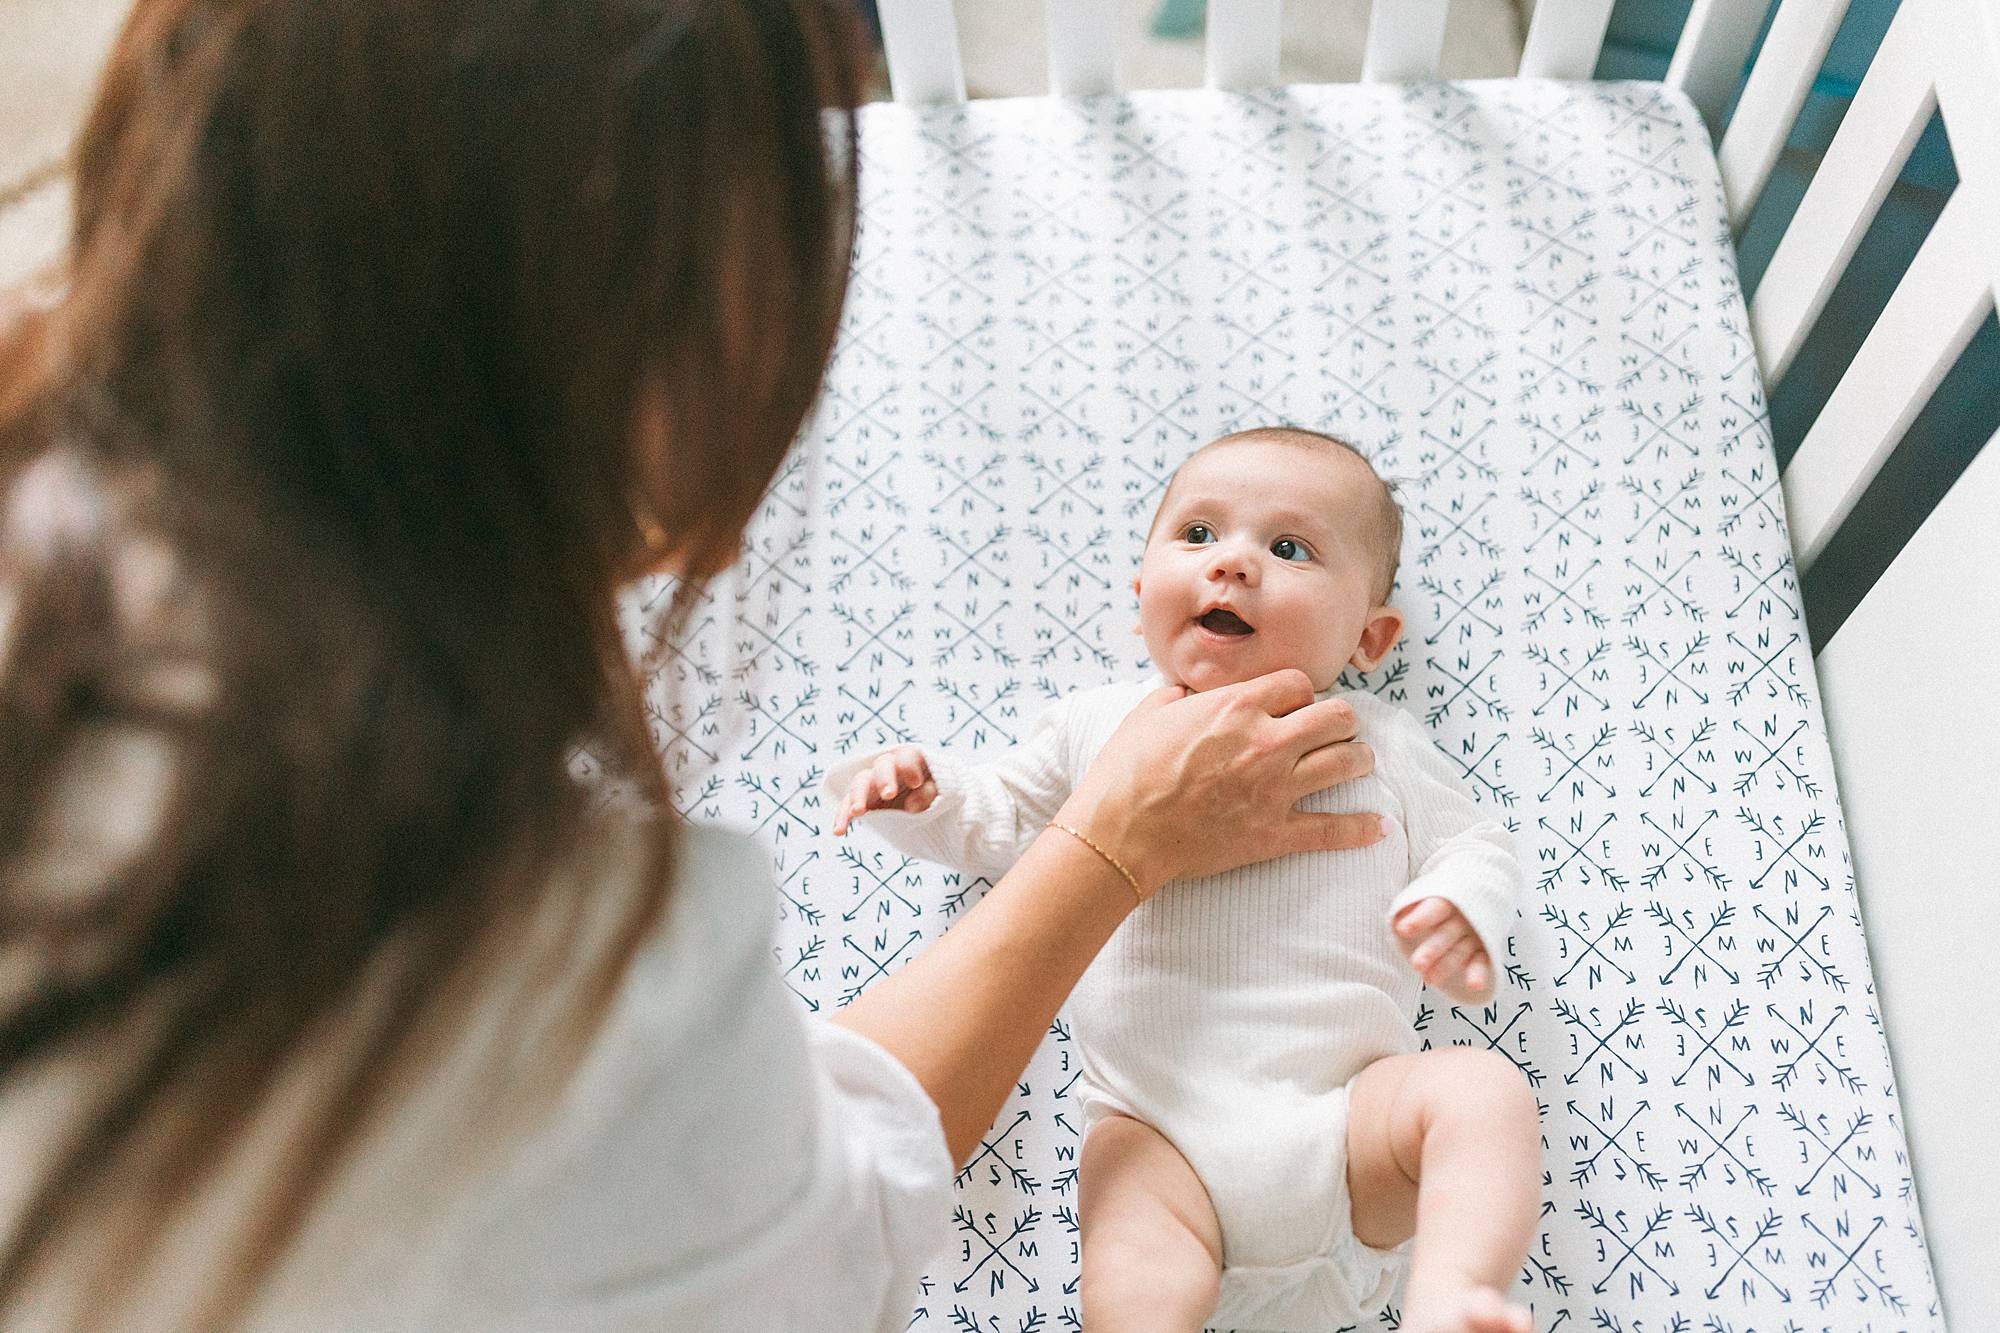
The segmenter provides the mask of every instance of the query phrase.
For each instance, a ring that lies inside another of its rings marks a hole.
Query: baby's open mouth
[[[1227,635],[1246,635],[1254,633],[1254,628],[1232,611],[1226,608],[1215,608],[1200,616],[1196,623],[1212,632]]]

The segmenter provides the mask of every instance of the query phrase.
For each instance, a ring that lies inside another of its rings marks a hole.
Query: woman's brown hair
[[[585,741],[607,747],[653,795],[662,782],[613,606],[621,582],[672,557],[691,587],[726,565],[814,397],[834,336],[852,245],[857,51],[851,21],[819,0],[140,0],[119,40],[76,154],[74,239],[60,303],[0,339],[0,1090],[14,1093],[65,1052],[114,1071],[48,1156],[0,1253],[0,1323],[59,1251],[66,1265],[87,1254],[99,1315],[122,1308],[118,1289],[326,1017],[363,1003],[379,1017],[319,1104],[209,1292],[204,1326],[239,1319],[368,1113],[394,1102],[390,1069],[456,969],[526,918],[585,821],[567,759]],[[615,886],[555,1047],[574,1061],[664,905],[674,840],[665,817],[649,833],[650,874]],[[97,1204],[115,1197],[127,1221],[106,1235]]]

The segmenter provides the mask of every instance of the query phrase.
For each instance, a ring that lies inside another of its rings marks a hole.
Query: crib
[[[1467,1011],[1426,995],[1421,1040],[1497,1048],[1523,1068],[1544,1107],[1544,1218],[1518,1287],[1542,1330],[1851,1330],[1989,1326],[2000,1306],[2000,1117],[1981,1077],[2000,1057],[1974,978],[2000,923],[2000,716],[1986,662],[2000,647],[2000,448],[1986,446],[1816,659],[1804,634],[1797,586],[1993,304],[2000,257],[2000,13],[1990,0],[1905,0],[1751,301],[1743,300],[1730,239],[1758,200],[1847,3],[1782,0],[1745,79],[1766,4],[1696,0],[1663,83],[1591,82],[1612,0],[1539,0],[1515,80],[1436,82],[1447,0],[1377,0],[1360,85],[1280,86],[1277,0],[1209,0],[1206,90],[1118,90],[1109,0],[1048,0],[1049,97],[967,102],[949,0],[882,0],[894,102],[863,111],[861,225],[849,308],[819,407],[764,503],[737,569],[669,616],[671,579],[634,590],[626,623],[651,672],[654,728],[682,814],[752,828],[771,848],[781,893],[780,968],[806,1010],[832,1010],[905,961],[987,886],[831,832],[817,784],[839,756],[908,739],[978,749],[1013,742],[1047,699],[1143,668],[1128,589],[1165,474],[1201,441],[1242,425],[1286,420],[1355,438],[1400,485],[1409,527],[1398,594],[1411,626],[1395,659],[1353,683],[1418,711],[1482,798],[1507,814],[1536,880],[1494,1003]],[[1074,1068],[1060,1020],[962,1176],[946,1247],[915,1301],[911,1326],[1018,1333],[1077,1327]],[[1785,374],[1932,112],[1944,117],[1962,181],[1830,400],[1780,477],[1763,397]]]

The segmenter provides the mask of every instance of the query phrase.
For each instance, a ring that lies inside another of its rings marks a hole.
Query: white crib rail
[[[1519,77],[1589,80],[1602,50],[1614,0],[1546,0],[1537,4],[1525,40],[1519,68]]]
[[[1720,133],[1728,101],[1742,82],[1742,72],[1768,9],[1767,0],[1695,0],[1663,82],[1688,94],[1714,136]]]
[[[1739,231],[1761,195],[1848,6],[1848,0],[1782,0],[1762,53],[1747,79],[1717,152],[1732,228]]]
[[[1991,1238],[2000,1226],[1999,1103],[1985,1086],[2000,1058],[2000,1032],[1975,1018],[1987,997],[1985,943],[2000,932],[2000,851],[2000,705],[1992,688],[2000,630],[2000,438],[1990,440],[1816,659],[1875,978],[1941,1303],[1965,1327],[1979,1327],[2000,1305],[2000,1273],[1991,1262]],[[2000,287],[2000,9],[1992,0],[1904,0],[1768,267],[1750,309],[1752,335],[1768,385],[1783,376],[1934,109],[1952,145],[1960,182],[1782,476],[1789,526],[1801,570],[1817,558],[1988,313]]]
[[[1887,1033],[1932,1263],[1943,1306],[1956,1328],[1985,1329],[2000,1304],[2000,1272],[1993,1264],[1993,1237],[2000,1232],[2000,1171],[1993,1165],[2000,1110],[1991,1090],[1992,1070],[2000,1064],[2000,1030],[1983,1016],[1990,999],[1991,941],[2000,934],[2000,826],[1993,807],[2000,798],[2000,695],[1993,690],[1993,662],[2000,649],[2000,443],[1991,439],[1816,659],[1841,801],[1868,938],[1878,1006]],[[1920,663],[1920,669],[1885,672],[1885,665]]]
[[[1993,238],[2000,235],[2000,63],[1989,0],[1906,0],[1775,253],[1750,309],[1753,332],[1767,386],[1781,379],[1934,106],[1956,151],[1961,181],[1882,314],[1784,472],[1784,487],[1793,543],[1802,570],[1814,562],[1992,306],[2000,265]]]
[[[966,92],[952,0],[877,0],[894,100],[912,104],[965,101]],[[1070,97],[1118,90],[1114,57],[1117,0],[1044,0],[1050,92]],[[1270,86],[1279,80],[1281,0],[1209,0],[1206,28],[1205,79],[1210,87],[1237,89]],[[1371,7],[1362,78],[1367,81],[1399,81],[1437,78],[1450,0],[1382,0]],[[1602,48],[1614,0],[1539,0],[1525,41],[1519,71],[1523,77],[1588,79]],[[1745,0],[1721,0],[1724,9],[1742,10]]]
[[[877,7],[893,96],[898,102],[916,104],[965,101],[966,91],[952,0],[878,0]]]
[[[1928,39],[1922,29],[1922,5],[1899,9],[1874,57],[1866,76],[1783,240],[1769,262],[1750,312],[1753,336],[1766,386],[1775,385],[1787,370],[1937,105]]]
[[[1372,5],[1361,78],[1369,82],[1408,81],[1437,77],[1448,11],[1447,0],[1389,0]]]
[[[1279,79],[1281,0],[1210,0],[1206,56],[1206,81],[1210,87],[1242,88],[1272,85]]]
[[[1044,13],[1047,33],[1051,92],[1058,96],[1082,96],[1114,91],[1118,88],[1115,61],[1115,26],[1118,0],[1045,0]]]

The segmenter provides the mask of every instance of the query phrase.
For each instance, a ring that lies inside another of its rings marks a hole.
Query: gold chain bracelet
[[[1137,880],[1126,866],[1093,840],[1076,828],[1058,821],[1050,821],[1047,827],[1059,829],[1079,840],[1119,871],[1131,887],[1137,903],[1143,904],[1145,896]]]

